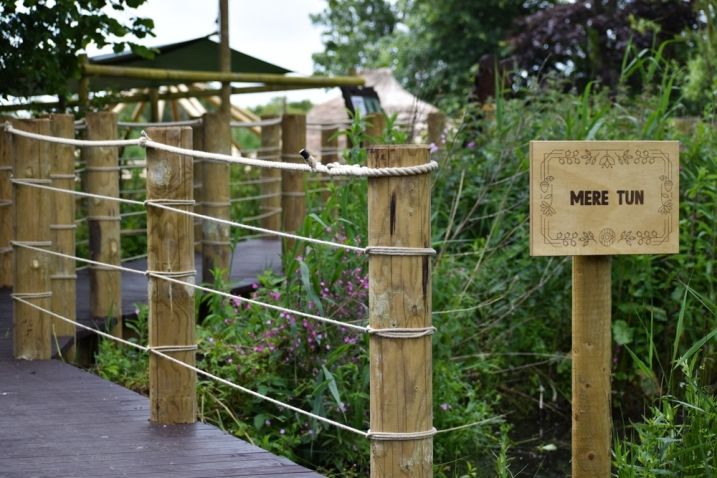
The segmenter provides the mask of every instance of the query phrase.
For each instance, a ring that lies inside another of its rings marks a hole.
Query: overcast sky
[[[301,74],[310,75],[313,68],[311,54],[323,50],[320,38],[321,31],[312,25],[308,14],[321,12],[326,6],[326,0],[229,0],[230,24],[230,46],[234,49]],[[148,0],[143,6],[132,12],[132,16],[137,15],[154,19],[156,38],[150,38],[140,41],[147,46],[156,46],[183,41],[207,35],[217,30],[218,0]],[[337,89],[329,90],[317,89],[288,92],[275,92],[247,95],[233,95],[232,102],[240,106],[253,106],[266,103],[273,97],[286,95],[289,101],[308,99],[315,103],[320,103],[340,94]],[[92,56],[98,53],[97,49],[91,49],[87,52]]]

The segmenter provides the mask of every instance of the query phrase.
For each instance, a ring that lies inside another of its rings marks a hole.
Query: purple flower
[[[439,406],[441,407],[443,411],[447,411],[448,409],[452,409],[452,406],[446,403],[444,403]]]
[[[312,435],[313,434],[313,430],[309,430],[308,433],[310,435]]]
[[[213,343],[214,341],[214,339],[210,337],[209,340],[210,343]]]
[[[280,432],[280,434],[283,434],[281,435],[285,434],[285,430],[283,429],[281,429]]]
[[[433,153],[439,150],[438,146],[434,143],[430,143],[430,153]]]
[[[258,289],[259,285],[258,287],[258,284],[254,283],[255,284],[252,284],[253,289]]]
[[[476,143],[472,141],[467,144],[468,149],[469,148],[471,148],[475,147]]]
[[[271,424],[270,420],[266,419],[268,420],[265,420],[265,425],[270,426]]]

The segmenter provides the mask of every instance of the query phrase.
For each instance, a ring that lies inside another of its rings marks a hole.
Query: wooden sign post
[[[573,256],[572,341],[572,474],[574,478],[610,476],[611,410],[610,372],[611,338],[611,254],[670,254],[679,253],[679,143],[671,141],[604,142],[600,141],[532,141],[530,148],[530,251],[533,256]]]

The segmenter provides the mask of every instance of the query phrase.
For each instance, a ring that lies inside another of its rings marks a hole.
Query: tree
[[[443,0],[439,2],[432,0],[399,0],[394,3],[384,0],[328,0],[327,8],[321,13],[312,17],[313,22],[326,28],[324,35],[325,51],[314,55],[316,72],[345,75],[350,67],[363,68],[392,67],[397,77],[411,92],[428,101],[435,102],[451,97],[467,97],[475,66],[483,54],[497,54],[502,49],[501,42],[513,26],[513,20],[553,4],[557,0]]]
[[[154,26],[152,19],[134,17],[124,24],[106,13],[106,6],[118,12],[137,8],[147,0],[0,0],[0,68],[5,73],[0,76],[0,97],[5,98],[10,95],[24,97],[42,94],[58,95],[62,99],[69,97],[68,79],[78,79],[80,75],[77,54],[93,42],[100,48],[111,44],[115,52],[121,52],[128,46],[135,52],[144,56],[152,55],[148,49],[133,42],[112,40],[112,37],[123,38],[129,35],[140,39],[152,34]]]
[[[590,80],[598,79],[608,86],[615,87],[620,80],[623,59],[629,45],[634,46],[638,52],[644,49],[657,48],[666,40],[681,39],[685,29],[694,29],[697,25],[697,19],[693,12],[691,0],[577,0],[573,3],[560,4],[537,12],[517,22],[514,35],[507,40],[513,51],[513,58],[519,66],[532,74],[542,70],[558,69],[565,73],[580,87]],[[687,50],[683,42],[681,53],[676,44],[664,51],[664,55],[675,57]]]
[[[328,0],[328,7],[319,14],[310,15],[312,22],[326,28],[322,35],[325,51],[313,54],[315,74],[347,75],[351,68],[375,68],[381,66],[388,66],[387,50],[385,48],[385,41],[391,37],[398,22],[396,9],[386,0]]]

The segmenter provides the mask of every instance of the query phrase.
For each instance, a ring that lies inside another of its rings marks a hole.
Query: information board
[[[533,256],[603,255],[611,254],[670,254],[679,252],[679,141],[531,141],[530,146],[530,251]]]

